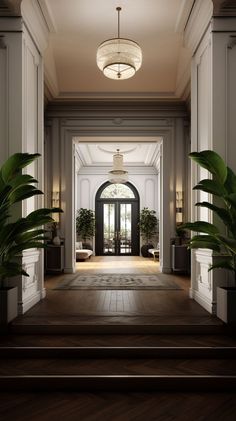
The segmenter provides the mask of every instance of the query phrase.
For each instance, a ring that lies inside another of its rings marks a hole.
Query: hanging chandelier
[[[128,171],[125,170],[123,166],[123,155],[121,154],[119,149],[118,148],[116,152],[113,156],[113,168],[110,172],[109,170],[109,182],[114,184],[121,183],[126,183],[128,180]]]
[[[104,74],[106,77],[117,80],[122,80],[127,79],[133,76],[138,71],[141,66],[142,62],[142,52],[140,46],[136,42],[129,39],[120,38],[120,15],[121,7],[117,7],[116,9],[118,13],[118,34],[117,38],[109,39],[105,41],[98,47],[97,54],[97,64],[99,68]]]

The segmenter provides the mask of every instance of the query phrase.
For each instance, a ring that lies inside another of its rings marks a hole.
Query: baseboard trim
[[[171,274],[172,272],[171,268],[167,267],[160,267],[160,271],[163,273],[167,274]]]
[[[214,314],[214,305],[212,302],[197,291],[192,289],[190,289],[189,294],[190,298],[194,299],[199,304],[210,313],[213,314]]]
[[[24,301],[22,302],[18,302],[18,314],[21,315],[25,313],[27,311],[37,303],[41,300],[42,296],[42,291],[37,291],[36,293],[28,298]]]

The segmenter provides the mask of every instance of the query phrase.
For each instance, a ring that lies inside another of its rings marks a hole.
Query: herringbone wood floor
[[[177,290],[82,290],[73,291],[67,290],[54,290],[55,286],[69,275],[60,274],[62,275],[48,276],[45,283],[47,294],[46,298],[36,305],[23,316],[16,321],[17,324],[31,323],[36,324],[40,323],[51,324],[62,322],[66,319],[70,324],[79,323],[85,323],[87,318],[90,324],[107,323],[108,317],[115,317],[116,323],[123,323],[125,318],[129,324],[140,324],[140,319],[144,323],[153,323],[170,324],[174,321],[177,325],[186,323],[191,324],[217,324],[219,322],[193,300],[189,299],[190,278],[186,276],[174,275],[162,275],[168,278],[170,277],[183,289]],[[84,274],[103,273],[135,273],[140,274],[144,273],[155,274],[159,272],[159,262],[154,262],[153,258],[147,259],[138,256],[134,257],[132,256],[118,257],[104,256],[106,257],[93,257],[88,261],[78,263],[77,266],[78,273]]]
[[[184,421],[234,421],[236,417],[236,393],[183,393],[179,392],[171,393],[76,393],[71,391],[62,393],[14,393],[0,393],[0,420],[7,421],[65,421],[157,421]],[[48,277],[46,284],[48,291],[46,299],[38,304],[17,322],[23,326],[28,323],[36,324],[65,322],[74,323],[79,319],[81,323],[88,322],[96,324],[99,318],[101,324],[115,317],[117,321],[127,319],[135,324],[141,320],[145,323],[171,323],[175,320],[176,325],[185,323],[213,325],[219,323],[196,303],[188,298],[189,279],[185,277],[174,277],[183,289],[179,291],[121,291],[104,291],[65,291],[56,291],[52,289],[63,277]],[[125,366],[125,372],[133,373],[185,373],[231,374],[235,373],[235,360],[164,359],[130,360],[70,360],[10,359],[0,362],[1,373],[24,373],[89,373],[112,372],[123,373]],[[209,346],[235,346],[235,339],[227,336],[219,335],[178,335],[177,330],[175,335],[81,335],[9,335],[2,339],[1,345],[36,346]],[[91,273],[95,271],[137,273],[156,273],[159,265],[150,260],[128,258],[124,261],[118,259],[115,263],[103,258],[94,258],[89,262],[79,264],[78,271]]]
[[[69,393],[58,393],[42,394],[30,393],[26,394],[20,393],[14,394],[2,393],[0,397],[0,421],[96,421],[209,421],[235,421],[236,415],[236,395],[232,393],[149,393],[79,393],[71,392]]]

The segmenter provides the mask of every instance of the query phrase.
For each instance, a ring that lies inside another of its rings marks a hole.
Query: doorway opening
[[[118,256],[135,256],[139,255],[140,245],[138,224],[139,218],[139,212],[140,204],[138,191],[131,183],[121,184],[111,184],[106,181],[98,190],[96,195],[95,212],[96,228],[95,245],[96,255],[99,256],[105,255]]]

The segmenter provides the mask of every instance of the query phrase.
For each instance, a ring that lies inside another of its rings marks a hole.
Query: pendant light
[[[121,154],[119,149],[118,148],[116,152],[113,156],[113,168],[110,172],[109,170],[109,182],[115,184],[122,183],[126,183],[128,180],[128,171],[125,170],[123,166],[123,155]]]
[[[99,68],[104,74],[107,78],[118,80],[122,80],[127,79],[133,76],[138,71],[141,66],[142,62],[142,52],[140,46],[134,41],[120,37],[120,15],[121,7],[117,7],[116,9],[118,13],[118,34],[117,38],[109,39],[105,41],[98,47],[97,54],[97,64]]]

